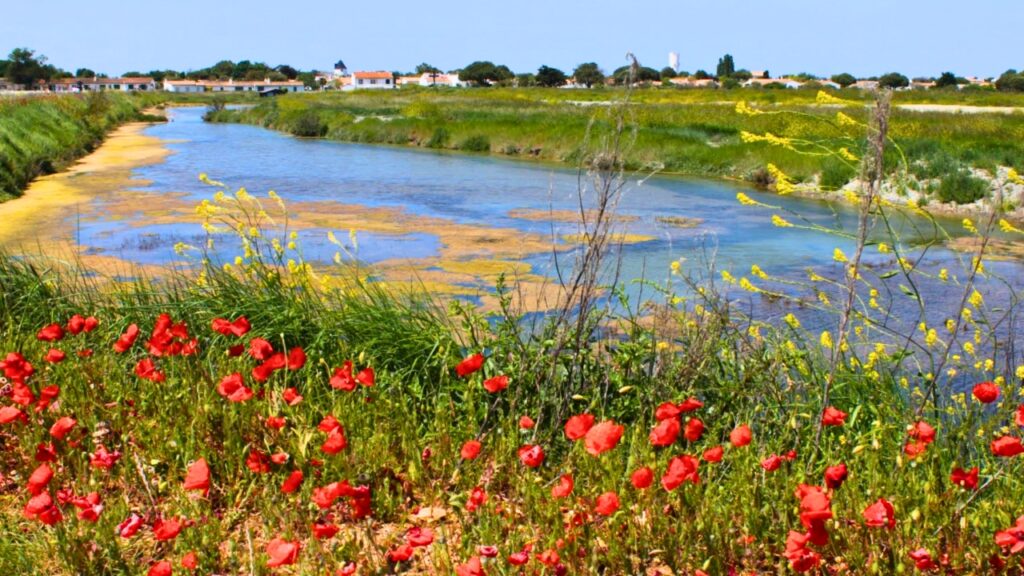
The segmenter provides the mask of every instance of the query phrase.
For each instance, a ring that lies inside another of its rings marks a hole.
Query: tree
[[[45,65],[46,57],[41,55],[36,57],[34,50],[26,48],[16,48],[9,54],[5,74],[8,80],[15,84],[21,84],[27,86],[34,86],[38,80],[45,80],[49,78],[48,72]]]
[[[429,64],[424,62],[416,66],[415,71],[415,75],[429,74],[440,73],[440,69],[437,68]]]
[[[494,83],[507,81],[513,79],[514,75],[508,67],[503,65],[497,66],[489,61],[476,61],[463,68],[459,73],[459,79],[466,82],[469,82],[476,86],[488,86]]]
[[[539,85],[547,87],[559,87],[565,85],[567,78],[565,73],[558,69],[542,65],[538,70],[536,74],[536,81]]]
[[[577,66],[573,73],[576,83],[581,84],[589,88],[596,84],[603,84],[605,77],[604,72],[600,69],[596,63],[590,62],[584,63]]]
[[[752,78],[752,73],[746,70],[738,70],[729,77],[739,82],[743,82]]]
[[[285,76],[288,80],[293,80],[297,78],[299,74],[299,71],[293,67],[284,64],[276,67],[276,71]]]
[[[957,78],[952,72],[943,72],[940,76],[935,82],[935,87],[937,88],[956,87],[958,83]]]
[[[839,73],[831,77],[831,81],[835,82],[835,83],[840,85],[841,88],[845,88],[850,86],[856,83],[856,78],[852,75],[848,73]]]
[[[75,71],[74,77],[79,78],[92,78],[98,76],[93,70],[86,68],[80,68]]]
[[[1010,69],[1004,73],[996,80],[995,85],[998,90],[1003,91],[1024,92],[1024,73],[1018,73],[1015,69]]]
[[[635,82],[655,82],[660,80],[660,74],[657,70],[647,67],[640,66],[636,71]],[[625,84],[629,77],[631,70],[631,66],[626,65],[616,69],[613,74],[616,84]]]
[[[521,87],[529,87],[537,85],[537,78],[535,74],[529,73],[524,73],[516,75],[516,86]]]
[[[732,76],[736,71],[733,58],[730,54],[726,54],[721,58],[719,59],[716,70],[717,77],[724,78]]]
[[[672,67],[666,66],[660,72],[660,79],[664,81],[676,77],[677,75],[676,71]]]
[[[698,69],[694,74],[694,78],[697,80],[702,80],[710,78],[710,76],[705,70],[701,69]]]
[[[879,77],[879,87],[884,88],[889,88],[894,89],[907,87],[910,83],[909,79],[905,76],[898,73],[892,72]]]
[[[6,60],[0,59],[0,78],[5,78],[6,76],[6,70],[8,65],[8,61]]]

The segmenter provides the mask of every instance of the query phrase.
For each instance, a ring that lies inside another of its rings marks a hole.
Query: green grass
[[[140,118],[139,108],[131,97],[113,94],[93,94],[86,96],[63,96],[0,100],[0,202],[19,196],[31,180],[39,176],[58,171],[76,159],[88,153],[100,143],[108,132],[122,123]]]
[[[513,157],[576,164],[590,123],[606,129],[611,121],[606,105],[580,106],[572,102],[612,102],[623,98],[622,90],[491,89],[435,90],[413,88],[387,92],[322,93],[290,95],[262,102],[249,109],[219,112],[213,120],[254,124],[296,134],[309,135],[307,127],[314,124],[328,138],[336,140],[490,152]],[[834,124],[835,110],[815,105],[815,91],[645,89],[632,92],[629,120],[636,128],[635,139],[626,155],[628,168],[755,181],[757,172],[771,162],[798,181],[808,181],[817,176],[827,185],[838,187],[853,175],[828,158],[803,154],[767,144],[748,145],[740,141],[740,131],[774,134],[813,140],[831,148],[860,140],[860,134]],[[907,151],[909,161],[938,178],[955,174],[949,163],[992,171],[999,166],[1024,167],[1024,114],[990,114],[974,115],[897,111],[892,118],[891,135]],[[975,105],[1023,105],[1024,96],[983,92],[956,93],[915,91],[896,93],[895,103],[929,103]],[[737,101],[746,101],[764,111],[791,110],[813,116],[786,114],[741,115],[734,110]],[[842,98],[869,105],[871,96],[858,91],[842,92]],[[860,120],[866,119],[866,110],[850,106],[844,112]]]

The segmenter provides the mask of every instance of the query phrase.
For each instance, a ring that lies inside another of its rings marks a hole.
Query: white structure
[[[354,89],[393,89],[396,87],[392,73],[384,71],[374,71],[370,72],[364,71],[353,72],[351,79],[351,83],[343,88],[347,90]]]
[[[169,92],[184,93],[209,92],[265,92],[273,90],[281,90],[287,92],[299,92],[304,90],[304,84],[298,80],[275,81],[265,79],[261,81],[236,81],[232,80],[224,81],[200,80],[165,80],[163,84],[164,90]]]
[[[417,83],[421,86],[435,86],[458,87],[466,87],[468,83],[459,79],[458,74],[430,73],[424,73],[419,78]]]
[[[711,78],[703,79],[696,79],[692,77],[680,77],[672,78],[668,81],[674,86],[686,88],[717,88],[719,85],[717,81]]]
[[[668,65],[673,71],[678,72],[680,64],[679,58],[679,54],[675,52],[670,52],[668,56]]]
[[[155,79],[148,77],[95,78],[68,78],[51,81],[46,87],[49,91],[60,92],[113,91],[131,92],[138,91],[155,91],[157,87]]]
[[[770,84],[780,84],[788,89],[793,89],[800,88],[803,84],[796,80],[789,78],[758,78],[754,77],[740,84],[744,87],[763,87]]]
[[[864,90],[877,90],[879,87],[879,82],[875,80],[857,80],[851,87]]]

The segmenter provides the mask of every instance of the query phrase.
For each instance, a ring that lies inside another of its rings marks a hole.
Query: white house
[[[853,89],[854,88],[865,90],[877,90],[879,86],[879,82],[875,80],[859,80],[852,85]]]
[[[347,90],[356,89],[393,89],[396,87],[392,73],[384,71],[374,71],[370,72],[364,71],[358,71],[351,74],[351,83],[343,88]]]
[[[436,86],[459,87],[466,87],[468,83],[459,79],[458,74],[428,73],[424,73],[419,78],[418,82],[420,86]]]
[[[300,92],[304,90],[304,84],[296,80],[274,81],[265,79],[261,81],[239,81],[229,80],[225,81],[213,80],[164,80],[163,87],[165,91],[179,93],[216,92],[264,92],[272,90],[282,90],[288,92]]]
[[[791,78],[773,78],[753,77],[742,83],[741,86],[746,87],[763,87],[772,84],[780,84],[786,88],[791,89],[796,89],[801,87],[803,83]]]
[[[68,78],[53,80],[47,85],[47,89],[53,92],[115,91],[129,92],[142,91],[155,91],[157,87],[155,79],[148,77],[92,78]]]

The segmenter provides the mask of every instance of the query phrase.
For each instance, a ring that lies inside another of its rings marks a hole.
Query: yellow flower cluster
[[[751,274],[756,277],[757,277],[763,280],[767,280],[769,275],[762,270],[757,264],[753,264],[751,268]]]
[[[771,217],[772,224],[778,227],[793,227],[793,224],[792,224],[780,216],[776,214]]]
[[[844,252],[838,247],[834,249],[833,258],[836,262],[847,263],[848,259]]]
[[[754,200],[744,193],[741,192],[736,195],[737,200],[743,205],[750,206],[765,206],[762,204]]]
[[[784,195],[794,191],[795,187],[789,177],[773,164],[769,163],[766,168],[770,175],[774,180],[777,193]]]
[[[824,91],[818,91],[816,98],[817,104],[830,105],[857,106],[857,103],[841,99],[830,94]]]
[[[999,219],[999,225],[1000,229],[1005,233],[1017,233],[1024,234],[1024,230],[1022,230],[1014,226],[1004,219]]]
[[[968,218],[964,218],[962,222],[963,228],[969,232],[976,234],[979,233],[973,222]]]
[[[1015,169],[1012,168],[1007,171],[1007,179],[1012,183],[1019,185],[1024,185],[1024,180]]]
[[[837,112],[836,117],[837,123],[841,126],[859,127],[861,123],[859,123],[851,117],[847,115],[842,112]]]
[[[766,133],[763,135],[759,135],[744,131],[741,131],[741,140],[745,143],[757,143],[762,142],[791,150],[795,150],[792,139],[775,135],[771,133]]]
[[[851,162],[859,162],[859,157],[852,153],[845,147],[841,147],[838,152],[842,158]]]
[[[751,116],[763,114],[765,112],[758,110],[754,109],[748,106],[745,101],[739,101],[736,105],[735,110],[738,114]]]

